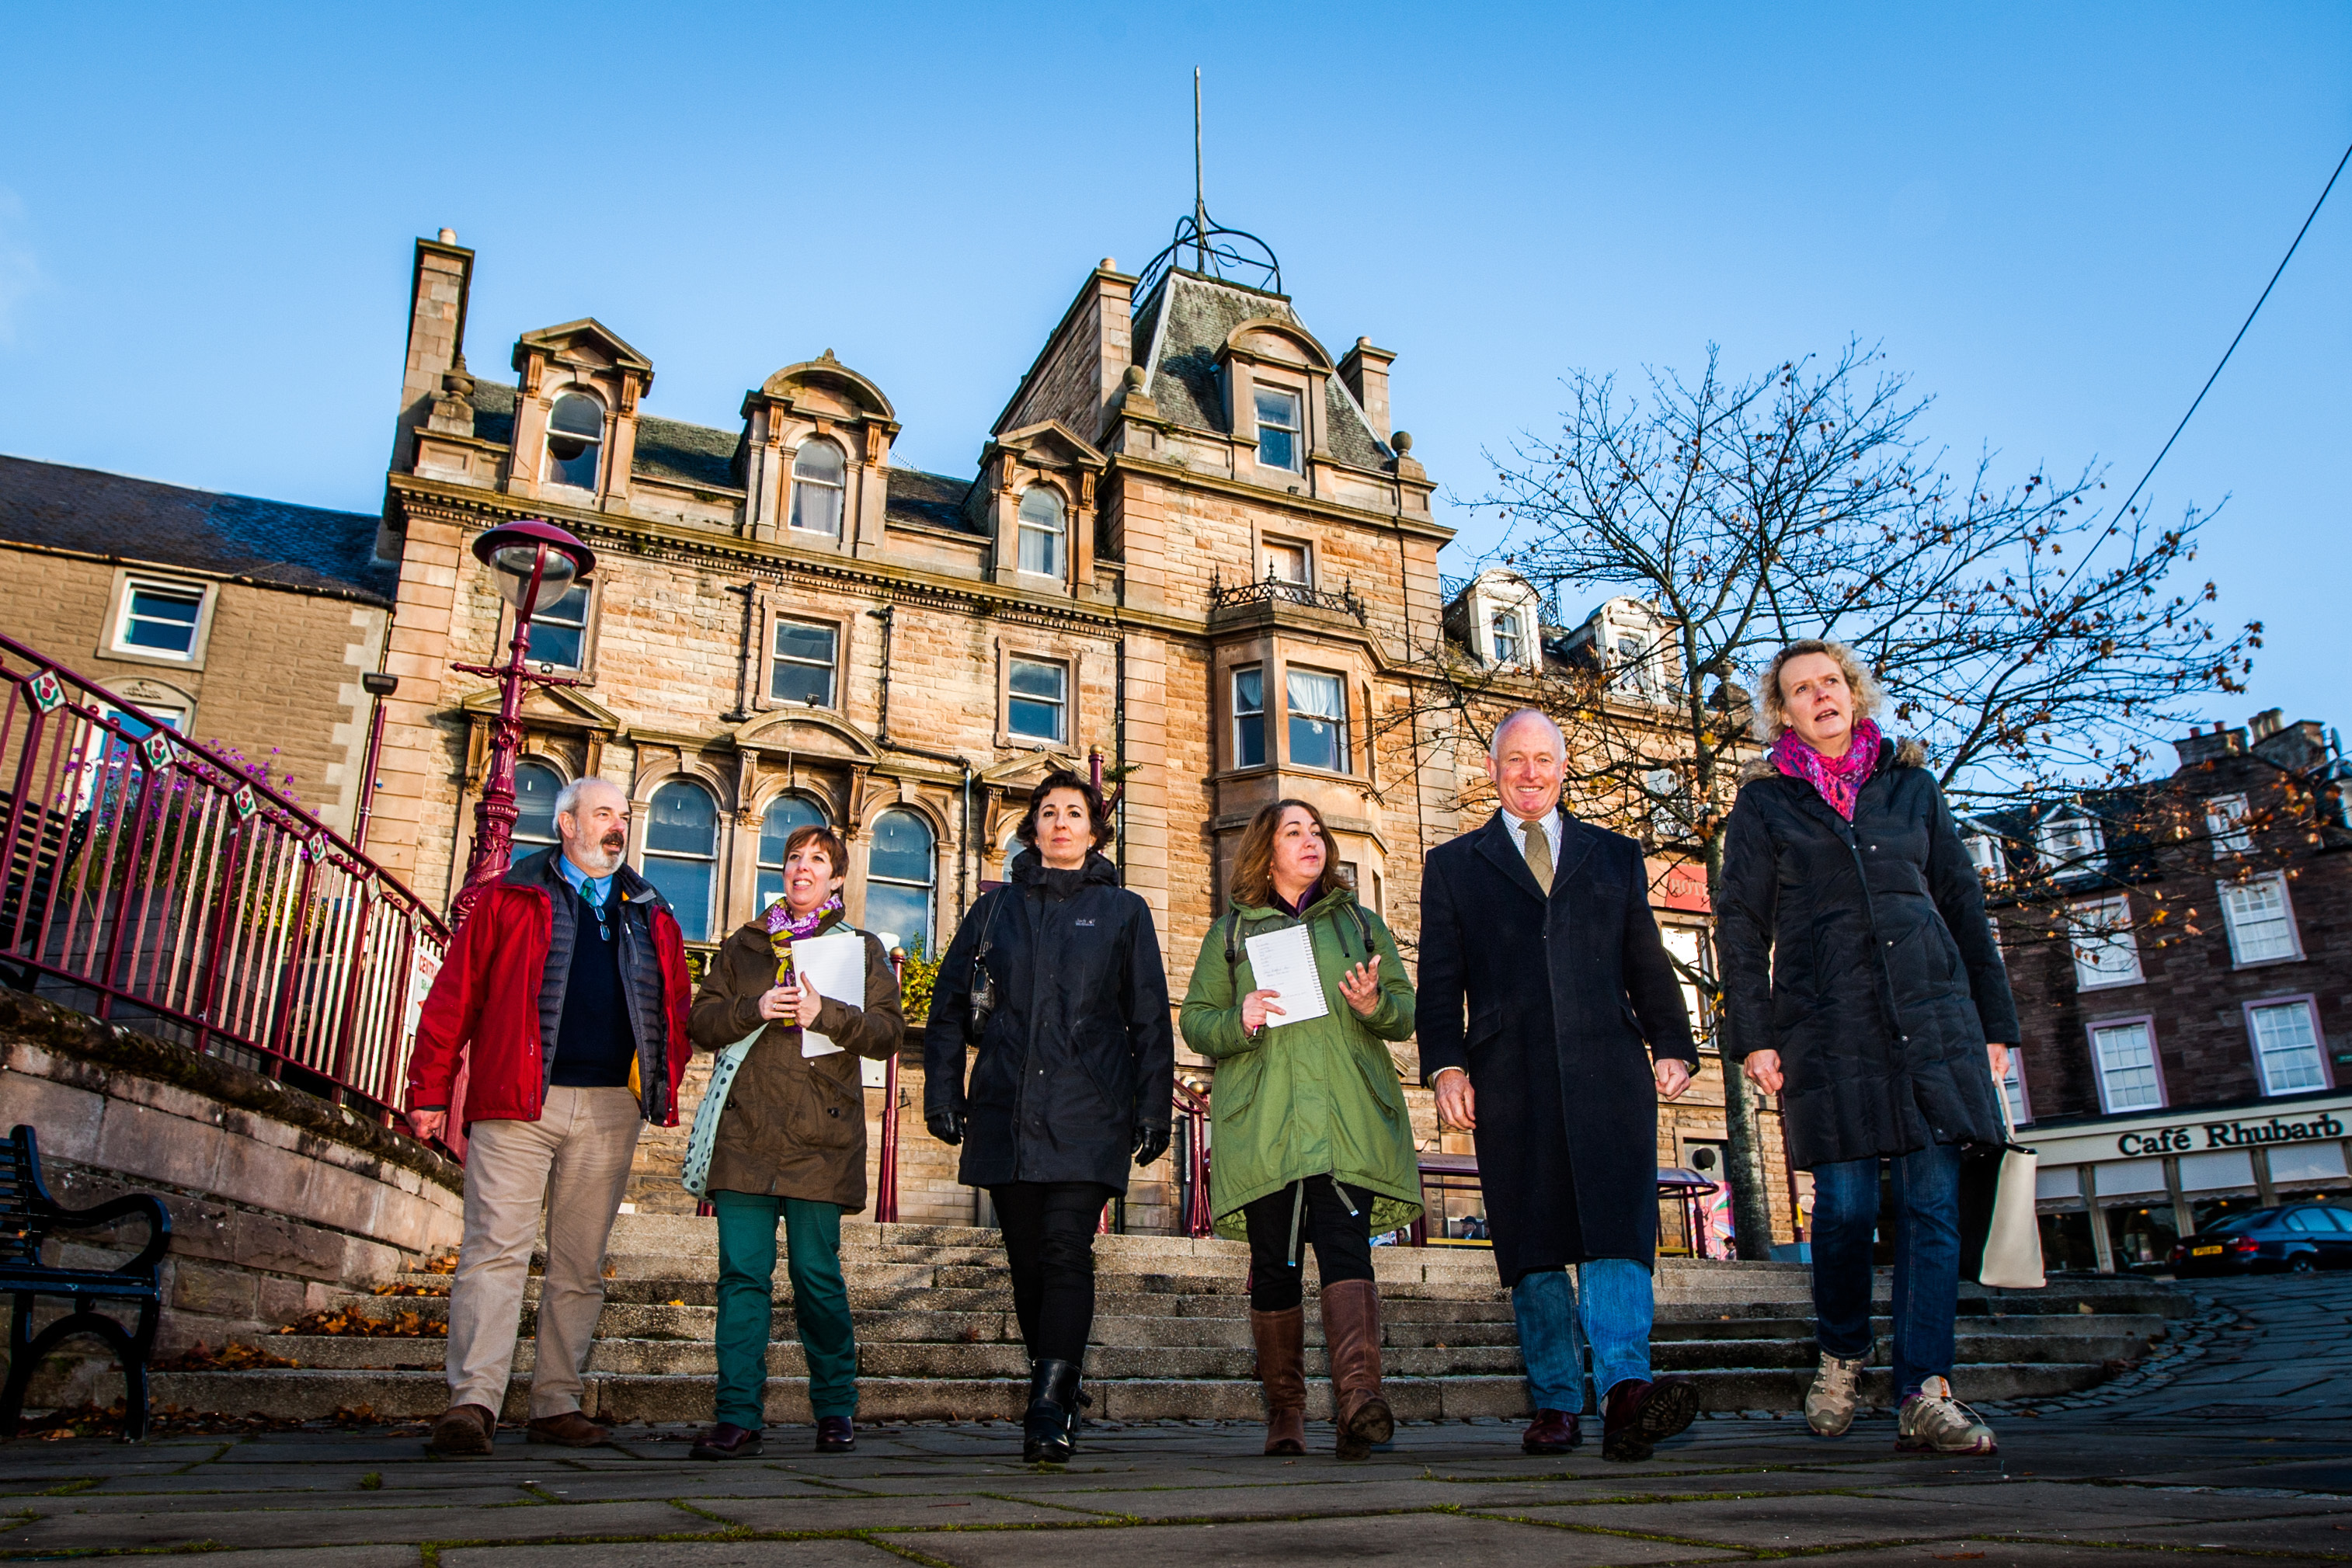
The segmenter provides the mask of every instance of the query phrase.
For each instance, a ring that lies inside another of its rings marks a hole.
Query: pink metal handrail
[[[224,1055],[387,1123],[401,1096],[419,1007],[448,940],[446,925],[406,888],[269,782],[20,642],[0,634],[0,967],[14,971],[22,988],[58,994],[108,1019],[139,1024],[205,1052]]]

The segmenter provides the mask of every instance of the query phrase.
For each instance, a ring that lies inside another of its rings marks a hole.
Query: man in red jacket
[[[527,1270],[544,1207],[548,1256],[539,1306],[529,1439],[581,1448],[607,1442],[610,1431],[581,1412],[582,1380],[604,1299],[602,1262],[643,1124],[677,1124],[677,1087],[692,1050],[687,1030],[691,987],[679,924],[655,888],[624,862],[631,814],[626,796],[608,781],[587,778],[565,787],[555,802],[560,846],[526,856],[481,901],[453,943],[423,1008],[408,1082],[409,1121],[419,1138],[437,1137],[447,1126],[461,1053],[469,1068],[461,1114],[467,1136],[463,1240],[451,1292],[446,1363],[452,1400],[427,1443],[441,1454],[488,1455],[510,1374]]]

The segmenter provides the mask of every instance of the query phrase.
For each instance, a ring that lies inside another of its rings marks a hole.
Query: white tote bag
[[[706,1199],[708,1178],[719,1126],[730,1086],[751,1048],[769,1026],[764,1020],[748,1035],[719,1051],[710,1080],[693,1123],[680,1177],[684,1190],[698,1199]]]
[[[2000,1158],[1990,1222],[1977,1279],[1981,1285],[2012,1289],[2041,1289],[2046,1284],[2036,1207],[2038,1156],[2035,1150],[2016,1145],[2005,1094],[2001,1095],[2004,1126],[2012,1141]]]

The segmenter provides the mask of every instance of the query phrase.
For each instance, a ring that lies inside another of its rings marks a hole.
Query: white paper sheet
[[[1296,925],[1247,937],[1245,944],[1256,989],[1273,989],[1279,993],[1272,1001],[1282,1009],[1281,1014],[1269,1013],[1267,1022],[1274,1028],[1326,1017],[1329,1011],[1315,961],[1310,934],[1305,925]]]
[[[854,932],[838,932],[822,936],[793,941],[793,951],[796,975],[814,986],[822,997],[839,999],[862,1009],[865,998],[866,946],[863,936]],[[803,1030],[803,1057],[818,1057],[840,1052],[845,1049],[814,1030]]]

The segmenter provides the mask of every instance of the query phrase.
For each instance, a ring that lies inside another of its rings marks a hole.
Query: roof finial
[[[1195,159],[1196,193],[1194,215],[1195,224],[1196,267],[1206,272],[1205,237],[1208,223],[1205,206],[1202,152],[1202,129],[1201,68],[1195,67]]]

